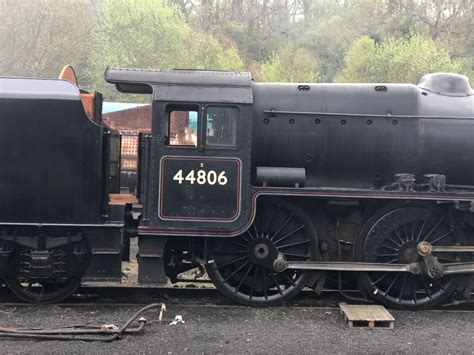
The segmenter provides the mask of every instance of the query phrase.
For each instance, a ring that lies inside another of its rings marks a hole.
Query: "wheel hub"
[[[248,250],[249,259],[253,264],[265,267],[265,268],[272,269],[274,260],[278,255],[278,251],[274,244],[270,239],[266,238],[256,238],[249,243]]]
[[[418,253],[417,247],[417,243],[415,242],[408,242],[403,245],[400,248],[399,253],[398,251],[398,256],[400,263],[406,264],[413,263],[418,261],[420,257]]]
[[[267,245],[262,243],[255,245],[254,255],[259,259],[263,259],[267,257],[269,253],[269,249]]]

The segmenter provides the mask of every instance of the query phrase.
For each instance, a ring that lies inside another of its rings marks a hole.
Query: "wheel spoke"
[[[273,273],[271,273],[271,275],[274,281],[275,285],[276,286],[278,291],[280,295],[283,295],[283,293],[278,282],[275,277]]]
[[[245,237],[244,234],[240,234],[238,237],[239,239],[240,237],[243,241],[249,243],[252,238],[250,240]],[[249,234],[248,231],[248,230],[245,232]],[[251,235],[250,236],[251,238]]]
[[[282,241],[288,238],[301,230],[305,227],[304,225],[300,225],[300,226],[296,228],[282,237],[276,241],[274,241],[275,246],[276,245]]]
[[[404,291],[406,281],[407,277],[407,273],[404,273],[403,279],[399,294],[398,298],[398,302],[401,302]]]
[[[283,272],[279,274],[283,275],[288,281],[289,281],[292,286],[295,286],[296,285],[292,278],[286,274],[286,271]]]
[[[385,294],[389,294],[388,293],[391,289],[399,277],[400,276],[400,272],[399,274],[398,272],[388,287],[384,292]]]
[[[226,277],[223,281],[226,282],[239,271],[244,267],[250,263],[248,260],[247,262],[246,262],[233,271],[231,274]]]
[[[251,240],[252,240],[256,238],[257,237],[254,237],[250,231],[250,229],[249,229],[245,232],[249,235],[250,239]]]
[[[248,247],[248,245],[245,245],[234,241],[230,241],[231,243],[237,246],[240,246],[243,247],[246,251]]]
[[[267,301],[268,297],[268,294],[266,282],[265,269],[263,268],[261,268],[262,272],[263,287],[264,293],[264,297]]]
[[[398,232],[396,228],[393,231],[401,243],[402,246],[405,242]]]
[[[272,236],[272,237],[269,239],[273,241],[274,239],[286,226],[293,218],[296,215],[292,212],[282,224]]]
[[[256,223],[254,223],[252,224],[256,238],[260,237],[259,236],[258,229],[257,231]]]
[[[403,224],[402,227],[403,232],[405,236],[405,240],[407,241],[411,240],[410,239],[406,230],[406,224]]]
[[[252,265],[250,265],[246,272],[240,281],[237,287],[235,288],[234,293],[237,293],[240,288],[241,287],[248,276],[251,270],[254,266]]]
[[[387,276],[391,273],[387,272],[385,273],[375,281],[371,282],[372,286],[374,286],[381,281]]]
[[[423,223],[419,232],[416,240],[417,242],[421,240],[420,239],[422,235],[423,229],[424,231],[425,226],[431,215],[430,213],[426,219],[424,219]]]
[[[309,242],[309,240],[304,240],[306,241],[297,242],[293,243],[280,246],[277,246],[277,250],[278,249],[286,248],[299,245],[308,244]]]
[[[275,223],[279,213],[281,209],[281,205],[278,205],[278,207],[274,213],[272,217],[271,221],[267,229],[266,236],[268,239],[270,234],[273,227]]]
[[[380,246],[385,248],[388,249],[398,252],[399,250],[399,249],[388,246],[384,244],[380,244]]]
[[[258,271],[259,267],[255,267],[255,270],[253,276],[252,282],[251,289],[249,293],[249,299],[252,299],[254,292],[256,281]]]
[[[387,237],[388,241],[389,240],[398,247],[399,247],[403,244],[399,244],[394,240],[388,236]]]
[[[436,244],[436,243],[445,238],[451,234],[451,231],[448,231],[448,232],[439,237],[435,240],[429,243],[432,245]]]
[[[247,256],[245,256],[235,259],[231,260],[231,261],[221,265],[215,267],[218,269],[220,269],[235,263],[243,260],[247,259]]]
[[[410,275],[411,283],[413,291],[413,293],[412,294],[414,303],[417,303],[417,298],[416,291],[417,291],[414,275]]]
[[[430,231],[423,239],[423,241],[426,241],[434,230],[436,230],[440,224],[444,221],[444,217],[443,216],[440,220]]]

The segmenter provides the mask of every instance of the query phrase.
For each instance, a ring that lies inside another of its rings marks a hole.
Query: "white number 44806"
[[[207,172],[203,170],[198,170],[196,173],[195,170],[190,170],[188,174],[184,177],[182,168],[174,175],[173,180],[181,184],[185,181],[189,182],[190,184],[194,184],[195,182],[200,185],[208,184],[211,185],[215,185],[216,183],[220,185],[226,185],[228,181],[227,177],[225,175],[225,171],[223,171],[218,174],[213,169]]]

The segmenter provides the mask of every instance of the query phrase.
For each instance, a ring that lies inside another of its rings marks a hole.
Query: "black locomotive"
[[[0,78],[0,152],[4,166],[0,172],[0,272],[7,285],[22,299],[33,302],[54,302],[69,296],[83,280],[105,281],[120,280],[122,254],[127,253],[128,238],[138,237],[139,283],[158,284],[178,280],[179,274],[203,265],[217,288],[234,301],[253,306],[277,305],[308,286],[320,291],[325,284],[344,281],[357,285],[363,293],[389,306],[411,309],[430,307],[442,302],[456,291],[470,293],[474,246],[474,94],[465,76],[441,73],[426,75],[418,86],[406,84],[294,84],[254,83],[248,73],[183,70],[135,70],[107,68],[104,78],[121,92],[153,95],[152,135],[140,135],[137,199],[116,193],[117,135],[86,116],[78,87],[65,80]]]

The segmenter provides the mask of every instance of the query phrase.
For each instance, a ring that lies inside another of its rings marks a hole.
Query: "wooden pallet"
[[[388,329],[393,329],[395,320],[393,316],[382,306],[376,305],[349,305],[341,302],[340,306],[340,310],[350,328],[366,328],[373,329],[377,328]]]

